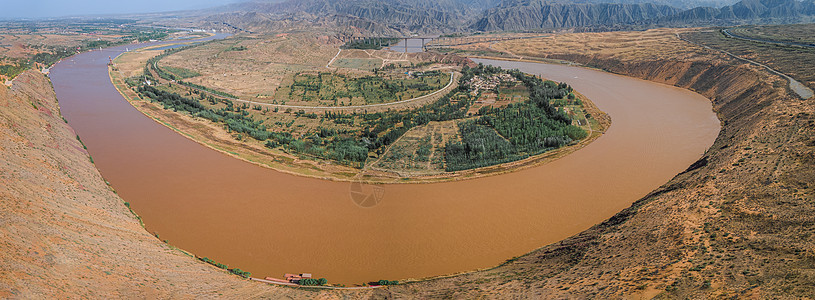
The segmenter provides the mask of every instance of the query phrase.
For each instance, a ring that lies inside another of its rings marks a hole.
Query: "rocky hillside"
[[[721,7],[733,4],[738,0],[560,0],[558,1],[549,1],[547,2],[574,3],[599,4],[603,3],[626,4],[639,4],[650,3],[660,5],[666,5],[681,9],[689,9],[699,7]]]
[[[623,4],[569,3],[561,3],[539,0],[519,0],[504,2],[496,8],[485,11],[480,19],[470,26],[471,30],[484,31],[509,31],[577,27],[608,28],[645,28],[655,26],[681,26],[749,24],[760,23],[788,23],[815,21],[815,1],[807,0],[800,2],[796,0],[745,0],[721,8],[701,6],[685,10],[678,9],[671,6],[654,4],[663,2],[649,1],[647,3]]]
[[[230,24],[225,29],[243,28],[256,32],[273,32],[302,29],[314,24],[325,27],[342,35],[399,35],[481,31],[522,31],[565,28],[578,28],[596,30],[611,29],[624,30],[671,26],[728,25],[745,24],[780,24],[815,21],[815,0],[745,0],[738,2],[734,0],[577,0],[573,1],[557,0],[444,0],[440,1],[420,0],[351,0],[347,1],[307,0],[269,1],[257,0],[205,11],[207,26]]]
[[[328,22],[332,27],[356,27],[364,23],[362,30],[368,33],[381,34],[446,32],[463,30],[466,20],[480,11],[479,7],[492,5],[491,0],[444,0],[440,1],[420,0],[387,0],[383,1],[365,0],[334,1],[324,0],[290,0],[283,2],[253,1],[230,6],[231,13],[214,15],[208,19],[215,21],[227,18],[239,26],[256,28],[260,30],[268,28],[258,24],[262,22],[273,23],[271,28],[285,26],[293,17],[319,24]]]
[[[815,294],[815,160],[815,102],[788,95],[784,81],[757,68],[675,39],[672,31],[661,35],[661,39],[648,42],[639,31],[627,37],[607,33],[578,35],[574,39],[584,52],[562,51],[556,38],[521,41],[534,46],[513,51],[518,55],[572,60],[622,74],[692,89],[710,98],[723,124],[721,133],[706,155],[672,180],[607,221],[566,240],[542,248],[490,270],[376,290],[320,292],[272,287],[244,280],[202,263],[163,243],[145,231],[116,194],[105,183],[70,127],[60,117],[59,108],[48,80],[37,72],[27,72],[16,78],[11,89],[0,86],[0,220],[0,297],[5,298],[285,298],[616,298],[625,297],[700,298],[807,298]],[[607,54],[606,43],[631,45],[629,52]]]
[[[472,25],[471,29],[479,31],[515,31],[551,28],[603,26],[610,26],[639,23],[648,19],[658,18],[678,13],[679,9],[664,5],[657,5],[648,3],[638,4],[584,4],[552,3],[542,0],[524,0],[520,1],[506,1],[500,6],[486,11],[483,16]]]
[[[782,24],[815,21],[815,1],[811,0],[800,1],[794,0],[744,0],[732,5],[723,7],[719,9],[710,7],[700,7],[692,9],[673,15],[652,20],[651,23],[663,25],[722,25],[745,24]]]
[[[121,199],[106,184],[71,127],[63,121],[50,81],[38,72],[30,71],[17,76],[11,89],[0,86],[0,222],[0,298],[44,299],[75,298],[212,298],[216,297],[243,298],[265,296],[288,297],[297,292],[301,296],[319,296],[319,293],[303,294],[291,289],[250,282],[209,265],[165,244],[147,232]]]
[[[815,209],[815,99],[803,100],[787,93],[785,80],[756,67],[681,41],[667,31],[660,39],[650,40],[641,33],[617,36],[606,33],[573,35],[572,41],[593,47],[580,54],[565,50],[558,38],[517,42],[514,53],[518,55],[575,61],[617,73],[694,90],[711,99],[723,126],[718,138],[701,159],[667,183],[608,220],[578,235],[514,259],[494,269],[393,288],[387,292],[401,296],[419,296],[429,298],[597,298],[601,299],[634,298],[679,299],[730,298],[809,298],[815,293]],[[637,47],[608,54],[609,44],[628,44],[636,41]]]

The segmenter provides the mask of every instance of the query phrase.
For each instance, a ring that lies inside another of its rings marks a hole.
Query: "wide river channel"
[[[575,234],[610,217],[664,183],[699,159],[717,136],[720,126],[708,99],[684,89],[583,68],[561,65],[483,60],[477,62],[512,68],[569,84],[595,102],[598,107],[612,116],[613,124],[605,134],[590,145],[566,157],[541,166],[497,176],[448,183],[364,186],[361,195],[372,195],[380,200],[377,205],[357,205],[351,193],[353,184],[289,175],[238,160],[200,145],[144,116],[121,97],[108,79],[108,58],[120,54],[125,46],[80,54],[56,64],[50,74],[63,114],[87,146],[100,172],[143,219],[148,231],[158,233],[161,239],[195,254],[251,272],[253,277],[282,277],[284,273],[312,273],[333,283],[355,284],[382,279],[396,280],[454,273],[488,267]]]

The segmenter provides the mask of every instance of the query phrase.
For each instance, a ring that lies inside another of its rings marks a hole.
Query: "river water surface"
[[[382,279],[396,280],[446,274],[493,266],[507,259],[571,236],[612,216],[689,166],[712,144],[720,128],[708,99],[687,90],[592,70],[560,65],[478,60],[482,62],[527,72],[570,84],[612,116],[613,124],[606,134],[588,146],[568,156],[545,165],[498,176],[447,183],[378,185],[381,202],[371,207],[360,206],[351,198],[351,184],[289,175],[244,162],[202,146],[149,119],[126,102],[111,85],[106,64],[113,51],[93,51],[64,60],[51,70],[51,76],[64,116],[81,137],[102,174],[143,219],[147,229],[180,248],[247,271],[255,277],[280,277],[285,273],[311,273],[335,283],[353,284]]]

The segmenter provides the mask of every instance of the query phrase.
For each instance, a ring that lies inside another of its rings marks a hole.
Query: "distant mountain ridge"
[[[679,13],[679,9],[670,6],[647,3],[639,4],[579,4],[551,3],[541,0],[528,0],[524,1],[506,1],[501,6],[487,10],[480,19],[472,25],[471,29],[479,31],[512,31],[549,28],[578,27],[601,25],[630,24],[644,21],[649,19],[663,17]]]
[[[477,31],[518,31],[581,27],[592,29],[640,29],[661,26],[733,25],[751,23],[787,23],[815,21],[815,0],[744,0],[735,3],[731,0],[436,0],[290,0],[286,1],[266,0],[257,0],[230,5],[214,11],[207,19],[213,23],[224,22],[256,32],[290,30],[315,24],[351,34],[401,35]],[[683,9],[688,6],[708,4],[713,6]]]
[[[703,25],[729,25],[747,23],[783,23],[810,22],[815,20],[815,1],[811,0],[800,1],[792,0],[744,0],[729,6],[721,8],[700,7],[688,10],[669,16],[652,20],[650,23],[666,25],[686,24]]]
[[[237,11],[252,12],[264,15],[267,20],[284,19],[294,15],[306,18],[310,16],[313,20],[322,19],[333,19],[338,20],[337,26],[349,25],[341,21],[342,19],[353,20],[357,18],[366,20],[379,25],[371,26],[381,33],[385,31],[406,32],[436,32],[459,31],[464,29],[466,22],[482,10],[473,7],[481,7],[492,5],[496,0],[347,0],[340,1],[324,0],[291,0],[284,2],[254,1],[234,5],[229,8]]]
[[[570,4],[540,0],[507,0],[497,7],[485,11],[482,16],[470,26],[470,30],[483,31],[510,31],[576,27],[603,27],[627,25],[633,28],[646,28],[656,26],[734,25],[751,23],[790,23],[815,21],[815,0],[744,0],[722,8],[708,7],[699,7],[686,10],[680,10],[670,6],[647,3],[635,4]]]

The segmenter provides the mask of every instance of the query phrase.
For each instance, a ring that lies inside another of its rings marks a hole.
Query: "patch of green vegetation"
[[[526,100],[496,108],[488,107],[479,111],[479,115],[468,120],[468,110],[478,97],[464,83],[432,103],[413,109],[372,113],[349,113],[328,111],[321,114],[286,109],[280,112],[246,104],[236,104],[229,100],[174,84],[158,86],[138,85],[136,90],[141,96],[160,103],[167,109],[183,112],[219,123],[239,140],[250,138],[263,142],[268,148],[277,148],[302,156],[330,160],[357,168],[365,166],[369,157],[378,157],[399,138],[412,128],[434,122],[461,120],[459,127],[460,142],[448,143],[446,149],[436,148],[433,165],[445,164],[448,171],[472,168],[516,160],[569,144],[586,136],[585,131],[571,124],[572,120],[563,110],[550,104],[553,99],[568,100],[572,91],[570,86],[528,76],[516,70],[508,71],[492,67],[480,66],[476,68],[465,68],[461,84],[476,76],[495,74],[509,74],[525,85],[529,95]],[[374,77],[350,78],[335,73],[298,74],[292,86],[292,94],[317,98],[351,92],[335,87],[350,87],[351,91],[383,94],[404,89],[400,86],[421,83],[422,78],[436,78],[440,73],[429,72],[412,78],[413,82]],[[426,169],[433,149],[438,142],[432,143],[429,135],[415,141],[417,145],[403,152],[393,151],[393,155],[411,155],[410,162]],[[444,153],[444,161],[434,161],[440,157],[439,153]]]
[[[318,279],[308,278],[304,278],[306,279],[302,279],[299,281],[299,285],[310,286],[323,286],[327,284],[328,283],[327,279],[323,278]]]
[[[384,280],[380,280],[376,282],[378,283],[377,284],[385,286],[386,285],[397,285],[400,283],[397,281]]]
[[[396,38],[366,38],[362,39],[351,40],[341,47],[344,49],[372,49],[379,50],[390,45],[398,43],[400,39]]]
[[[485,107],[479,110],[480,118],[459,123],[461,142],[448,144],[445,150],[446,171],[455,171],[493,165],[521,159],[564,146],[574,141],[585,138],[587,134],[584,130],[571,124],[571,119],[563,110],[549,104],[554,99],[565,99],[572,93],[572,88],[563,83],[559,84],[551,81],[544,81],[536,77],[527,75],[517,70],[504,71],[499,68],[480,65],[476,68],[465,68],[463,72],[462,83],[478,76],[487,76],[507,72],[523,83],[529,91],[529,100],[521,103],[513,103],[501,108]]]
[[[281,91],[281,96],[289,101],[308,102],[319,102],[314,106],[334,106],[374,104],[395,102],[414,98],[442,88],[448,83],[450,74],[437,71],[417,72],[410,76],[402,74],[398,76],[372,76],[354,77],[342,74],[328,72],[310,73],[298,73],[294,75],[292,84]]]
[[[371,70],[380,67],[382,63],[382,59],[366,58],[337,58],[332,64],[333,67],[344,68],[356,69],[363,70]]]
[[[244,271],[238,268],[229,269],[227,265],[213,261],[213,260],[206,257],[198,258],[198,259],[204,262],[225,270],[229,271],[229,272],[242,277],[247,278],[252,274],[249,272]],[[158,238],[158,235],[155,236]]]
[[[238,46],[233,46],[226,49],[225,51],[243,51],[248,50],[248,48],[242,45]]]
[[[201,76],[201,74],[192,70],[184,68],[176,67],[164,66],[162,68],[173,74],[178,78],[185,79],[194,77]]]
[[[147,30],[134,32],[122,39],[130,40],[135,39],[141,42],[146,42],[152,40],[160,40],[165,38],[173,31],[161,29],[151,29]]]
[[[9,78],[13,78],[15,77],[29,68],[30,68],[30,62],[24,60],[18,59],[5,58],[0,61],[0,75],[3,75]]]

